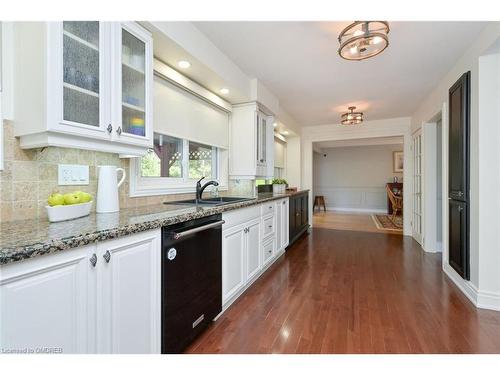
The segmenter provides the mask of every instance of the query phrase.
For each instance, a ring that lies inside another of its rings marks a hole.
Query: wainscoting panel
[[[386,212],[387,206],[387,197],[385,187],[329,187],[319,186],[314,188],[314,195],[323,195],[325,198],[325,202],[328,209],[335,209],[347,211],[349,210],[356,211],[363,211]]]

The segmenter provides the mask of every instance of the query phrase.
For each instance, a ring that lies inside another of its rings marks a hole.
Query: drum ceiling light
[[[389,28],[388,22],[384,21],[356,21],[345,28],[340,34],[338,38],[340,45],[338,52],[341,57],[347,60],[363,60],[377,55],[386,49],[389,44],[388,38]]]
[[[341,124],[344,125],[352,125],[359,124],[364,121],[363,120],[363,113],[361,112],[355,112],[353,111],[357,108],[354,106],[350,106],[352,107],[348,107],[349,112],[343,113],[341,117]]]

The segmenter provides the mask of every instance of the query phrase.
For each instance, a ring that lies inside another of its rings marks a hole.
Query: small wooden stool
[[[313,211],[317,205],[319,209],[319,211],[321,210],[321,206],[323,206],[324,210],[324,212],[326,212],[326,208],[324,196],[315,196],[313,208]]]

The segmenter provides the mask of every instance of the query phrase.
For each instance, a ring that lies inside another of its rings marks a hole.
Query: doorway
[[[412,143],[413,159],[413,194],[412,217],[412,228],[413,236],[418,243],[422,246],[422,226],[423,222],[422,215],[422,147],[422,134],[420,130],[413,135]]]

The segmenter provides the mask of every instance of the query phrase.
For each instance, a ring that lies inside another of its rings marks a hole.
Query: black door
[[[449,263],[457,272],[462,278],[469,280],[469,270],[468,231],[468,207],[467,203],[454,200],[449,200],[449,230],[450,234],[449,239]]]
[[[470,72],[467,72],[450,88],[449,93],[449,198],[464,201],[468,201],[469,181],[469,121],[470,115],[469,111],[470,105],[470,82]]]
[[[470,135],[470,72],[466,72],[450,89],[449,94],[449,263],[461,277],[469,281],[469,221],[469,187],[470,165],[469,153]]]

